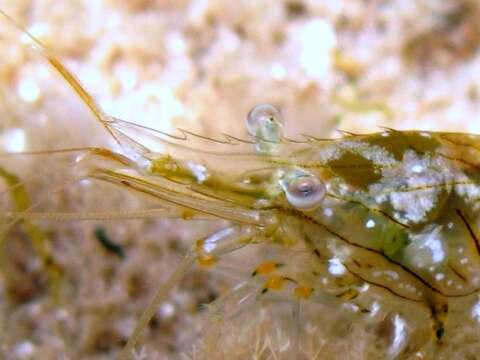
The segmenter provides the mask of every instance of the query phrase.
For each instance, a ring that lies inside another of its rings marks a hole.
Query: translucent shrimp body
[[[240,243],[269,242],[290,249],[308,249],[312,261],[299,264],[294,260],[269,261],[259,266],[251,276],[265,280],[261,292],[284,292],[293,299],[313,301],[328,296],[354,304],[360,312],[370,313],[379,305],[383,313],[392,313],[390,326],[404,322],[409,334],[415,333],[415,346],[404,339],[396,345],[392,342],[390,352],[397,353],[423,349],[430,355],[444,339],[450,305],[458,299],[473,298],[480,288],[480,243],[477,236],[479,189],[479,136],[454,133],[408,132],[386,130],[379,133],[364,135],[350,135],[334,140],[309,139],[304,142],[293,142],[281,137],[275,140],[256,137],[256,153],[224,155],[219,160],[219,153],[202,153],[201,163],[153,153],[144,155],[151,161],[144,175],[127,176],[116,172],[105,175],[103,170],[90,175],[114,182],[119,180],[130,188],[150,193],[163,201],[198,212],[231,220],[241,226],[253,227],[248,238],[243,237]],[[410,326],[420,308],[430,319],[430,324],[417,327]],[[221,162],[230,163],[229,158],[243,164],[241,173],[222,170]],[[199,263],[210,265],[214,259],[199,255]],[[196,250],[207,252],[206,242]],[[410,305],[398,311],[398,302]],[[260,128],[257,133],[272,131]],[[173,183],[177,185],[175,190],[168,188]],[[273,127],[269,121],[265,126]]]

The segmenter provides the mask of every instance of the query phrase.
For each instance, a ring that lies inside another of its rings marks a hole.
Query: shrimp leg
[[[252,242],[258,235],[258,231],[254,228],[250,226],[231,226],[220,230],[205,238],[197,240],[192,250],[186,254],[178,266],[171,274],[163,285],[158,288],[155,295],[142,314],[138,322],[121,353],[119,357],[120,360],[127,360],[131,355],[143,332],[154,315],[159,305],[165,300],[172,290],[192,267],[196,261],[202,266],[208,266],[213,265],[220,256],[234,251]]]

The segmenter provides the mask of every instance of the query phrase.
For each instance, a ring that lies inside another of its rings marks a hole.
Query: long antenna
[[[10,23],[21,32],[25,34],[33,43],[33,49],[41,53],[48,61],[51,65],[66,81],[69,85],[88,107],[96,118],[122,148],[122,143],[107,124],[115,121],[108,116],[103,111],[93,98],[85,89],[80,82],[71,71],[67,69],[57,57],[38,39],[14,20],[13,18],[0,9],[0,14]]]

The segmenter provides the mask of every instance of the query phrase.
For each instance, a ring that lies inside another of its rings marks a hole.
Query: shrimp
[[[318,321],[334,313],[337,317],[330,335],[342,337],[341,323],[364,322],[381,345],[387,358],[434,358],[455,329],[455,314],[476,309],[480,287],[480,242],[479,225],[480,177],[480,136],[470,134],[396,130],[387,128],[372,134],[344,133],[340,139],[325,139],[309,136],[299,139],[288,138],[283,132],[284,122],[281,112],[270,104],[261,104],[252,109],[245,120],[250,139],[243,139],[227,135],[211,138],[180,129],[172,135],[107,115],[62,62],[29,33],[21,29],[30,39],[30,45],[48,61],[78,95],[113,141],[110,147],[80,147],[25,153],[5,153],[0,156],[0,177],[8,186],[2,197],[9,197],[1,211],[3,244],[10,231],[19,223],[36,244],[35,248],[52,282],[58,282],[57,267],[49,257],[47,235],[33,223],[40,220],[87,220],[167,217],[188,220],[226,220],[224,227],[195,241],[146,306],[118,358],[127,359],[133,355],[158,308],[191,269],[196,266],[214,271],[230,254],[257,247],[265,249],[263,259],[250,270],[248,279],[212,305],[212,314],[222,314],[233,304],[232,318],[240,316],[244,307],[261,301],[293,303],[292,331],[287,358],[301,358],[302,332],[306,331],[303,310],[312,304],[320,304],[323,310]],[[69,163],[69,174],[62,173],[60,185],[55,183],[55,169],[52,169],[52,192],[60,191],[67,175],[73,183],[120,189],[121,193],[147,199],[154,205],[148,209],[133,211],[49,211],[40,207],[50,199],[29,200],[22,179],[8,168],[9,160],[23,156],[57,158]],[[96,232],[105,241],[104,231]],[[15,24],[3,11],[3,17]]]

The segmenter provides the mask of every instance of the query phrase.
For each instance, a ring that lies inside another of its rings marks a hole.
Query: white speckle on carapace
[[[422,165],[416,164],[411,167],[411,171],[418,174],[418,173],[422,173],[424,171],[424,167]]]
[[[400,315],[395,315],[393,323],[394,327],[394,335],[393,339],[392,344],[388,350],[390,356],[395,357],[398,355],[405,345],[406,341],[406,332],[407,326],[406,321],[399,316]]]
[[[355,140],[343,140],[342,143],[341,151],[336,151],[337,158],[340,158],[345,151],[352,150],[360,155],[365,158],[371,161],[376,165],[388,166],[392,166],[397,163],[397,162],[393,155],[384,148],[380,146],[370,144],[366,142]]]
[[[324,208],[323,212],[325,216],[329,217],[333,216],[333,210],[330,208]]]
[[[411,192],[393,191],[389,196],[390,202],[395,210],[394,215],[397,220],[404,222],[412,222],[417,223],[423,221],[427,213],[437,205],[438,190],[434,189],[427,189],[422,194]],[[414,183],[412,186],[416,186]]]
[[[441,273],[437,273],[435,276],[435,280],[438,281],[440,281],[444,279],[445,278],[445,274]]]
[[[463,258],[460,260],[460,264],[464,265],[468,263],[468,259],[467,258]]]
[[[340,276],[345,274],[346,273],[346,269],[345,267],[338,258],[334,258],[329,260],[328,261],[328,270],[332,275],[336,276]]]
[[[207,168],[204,166],[190,161],[186,163],[187,166],[195,177],[198,183],[200,184],[204,182],[209,176]]]
[[[381,308],[379,303],[375,301],[372,305],[370,311],[370,315],[373,317],[379,312],[380,308]]]
[[[463,174],[456,176],[455,182],[456,181],[460,183],[454,186],[456,193],[468,203],[473,205],[474,210],[478,210],[478,202],[480,198],[480,187],[474,184],[470,184],[466,183],[462,184],[462,182],[468,181],[468,177]]]
[[[368,228],[370,229],[374,227],[375,227],[376,224],[374,220],[373,219],[369,219],[366,223],[365,225],[367,229]]]
[[[433,227],[429,227],[426,231],[414,235],[410,235],[411,242],[406,249],[406,255],[415,266],[421,268],[425,267],[429,268],[433,266],[435,268],[438,264],[443,262],[446,258],[446,249],[445,251],[441,235],[442,226],[437,226]]]
[[[342,193],[346,194],[349,193],[350,189],[349,186],[343,183],[339,185],[339,189],[340,189]]]
[[[418,156],[413,150],[408,150],[404,153],[402,161],[391,166],[387,166],[382,169],[382,178],[380,182],[370,185],[369,189],[376,200],[381,199],[389,204],[394,210],[393,214],[396,220],[408,223],[410,222],[417,223],[424,221],[429,212],[437,206],[439,197],[443,191],[449,191],[445,188],[429,187],[426,186],[442,183],[449,179],[449,171],[442,159]],[[407,188],[422,188],[422,191],[403,191]]]
[[[432,258],[433,262],[437,263],[442,262],[445,258],[445,252],[443,248],[442,242],[437,238],[429,238],[425,241],[424,245],[430,249],[432,253]]]
[[[480,299],[472,308],[471,314],[474,319],[478,322],[480,323]]]
[[[354,312],[358,312],[360,310],[358,305],[351,303],[344,303],[343,306],[345,309],[348,309]]]
[[[373,276],[377,278],[382,277],[388,277],[392,280],[399,280],[399,276],[397,272],[389,270],[385,270],[381,271],[374,271],[372,274]]]
[[[387,200],[388,199],[387,195],[383,194],[381,194],[375,197],[375,201],[377,204],[381,204]]]
[[[359,289],[359,292],[365,292],[369,290],[370,286],[368,283],[364,283]]]
[[[405,287],[406,290],[410,292],[414,293],[416,292],[416,288],[413,286],[409,284],[408,283]]]

